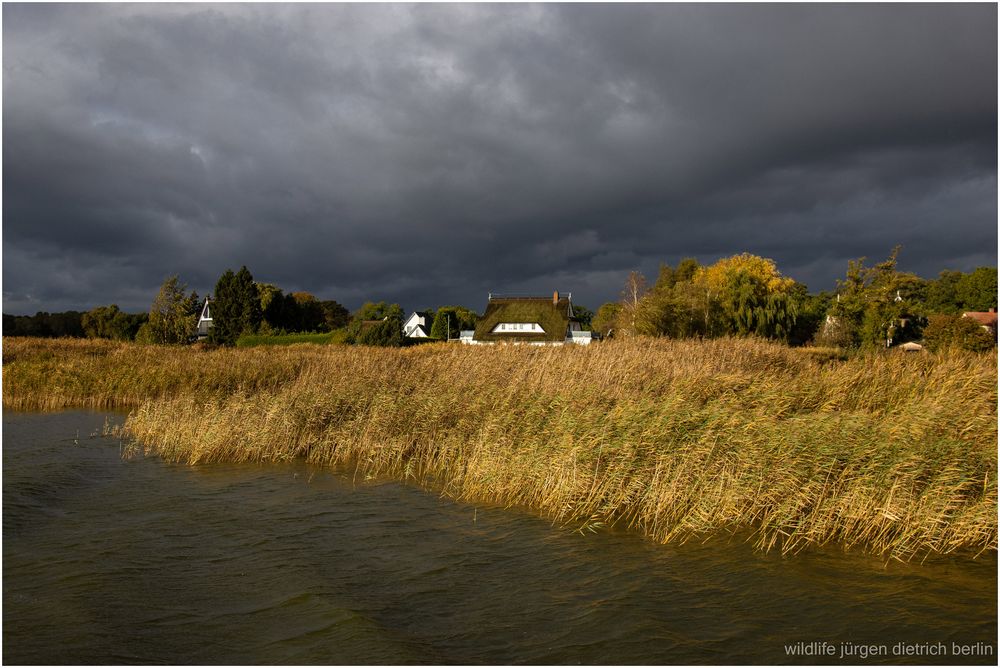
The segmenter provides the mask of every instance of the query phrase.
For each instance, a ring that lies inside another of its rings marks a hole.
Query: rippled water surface
[[[3,658],[5,663],[436,663],[598,663],[603,664],[864,662],[858,653],[886,652],[876,660],[903,663],[996,663],[997,559],[941,559],[926,565],[889,563],[863,555],[827,549],[790,558],[757,554],[738,540],[661,546],[622,531],[582,535],[517,511],[457,504],[410,486],[389,482],[364,482],[302,464],[181,466],[150,459],[121,460],[118,441],[90,436],[104,424],[105,416],[91,413],[21,414],[3,413]],[[833,656],[789,656],[785,646],[798,643],[811,652],[832,648]],[[905,647],[946,653],[915,658],[894,654]],[[958,658],[952,650],[965,646],[972,655]]]

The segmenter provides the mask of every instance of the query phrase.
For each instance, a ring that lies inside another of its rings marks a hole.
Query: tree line
[[[792,345],[816,344],[856,349],[882,347],[920,339],[933,348],[955,345],[974,350],[985,350],[995,345],[996,333],[988,333],[971,319],[959,317],[963,311],[984,311],[997,306],[997,268],[981,267],[971,272],[943,271],[937,279],[927,280],[897,269],[898,246],[885,261],[868,266],[865,258],[849,261],[845,277],[837,281],[836,291],[810,294],[804,285],[782,275],[772,260],[745,253],[722,259],[707,266],[690,257],[682,260],[675,268],[663,263],[652,286],[639,271],[629,274],[618,302],[602,304],[593,318],[593,329],[603,336],[661,336],[675,338],[738,336],[755,336],[782,341]]]
[[[346,326],[350,319],[349,311],[335,300],[320,300],[310,293],[302,291],[287,293],[273,284],[254,281],[252,274],[244,265],[239,271],[226,270],[217,281],[208,307],[213,325],[209,335],[210,341],[223,345],[234,345],[239,336],[251,334],[280,334],[306,332],[327,332]],[[186,294],[187,286],[181,283],[178,276],[171,276],[163,283],[150,309],[148,331],[139,333],[138,341],[158,343],[185,343],[194,336],[203,305],[195,292]]]
[[[302,291],[287,293],[273,284],[255,281],[247,267],[243,266],[237,271],[227,269],[217,281],[209,305],[212,326],[208,339],[215,344],[231,346],[243,335],[276,335],[306,332],[324,333],[345,328],[347,342],[374,345],[402,345],[403,310],[398,304],[368,303],[353,314],[335,300],[320,300],[310,293]],[[186,288],[175,275],[165,281],[150,311],[150,331],[152,343],[183,343],[193,336],[202,305],[193,293],[185,297]]]
[[[39,312],[32,316],[23,316],[3,314],[3,335],[8,336],[27,336],[49,338],[65,337],[90,338],[104,338],[120,340],[134,340],[139,330],[148,319],[148,314],[144,313],[134,314],[122,312],[116,304],[93,308],[88,312],[70,311],[53,313]]]
[[[711,338],[725,336],[757,336],[796,345],[813,344],[859,349],[923,340],[932,348],[952,345],[981,351],[993,347],[997,340],[971,319],[959,317],[963,311],[984,311],[997,306],[997,268],[980,267],[968,273],[946,270],[930,281],[897,269],[898,246],[885,261],[868,266],[865,258],[849,261],[845,276],[837,281],[837,290],[809,294],[805,285],[781,274],[774,261],[744,252],[704,266],[694,258],[685,258],[674,267],[663,263],[652,285],[640,272],[630,272],[618,301],[602,305],[596,312],[574,304],[574,317],[601,336],[658,336],[674,338]],[[227,269],[217,281],[210,304],[213,325],[209,340],[221,345],[233,345],[241,335],[344,331],[344,342],[368,345],[397,346],[405,344],[402,327],[405,314],[399,303],[367,302],[353,314],[335,300],[321,300],[307,292],[286,292],[271,283],[256,282],[245,265],[237,271]],[[2,316],[5,336],[82,336],[167,344],[187,343],[193,339],[203,300],[173,275],[163,282],[147,313],[127,314],[113,304],[83,312],[38,313],[34,316]],[[429,337],[442,340],[459,338],[460,331],[474,328],[479,314],[459,305],[424,310],[433,314]]]

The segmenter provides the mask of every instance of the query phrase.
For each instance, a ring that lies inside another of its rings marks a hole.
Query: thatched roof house
[[[489,343],[508,342],[546,344],[562,344],[567,342],[590,343],[589,332],[582,332],[582,327],[573,314],[570,294],[562,295],[555,291],[551,297],[516,297],[490,294],[484,314],[477,323],[472,339],[472,343]]]

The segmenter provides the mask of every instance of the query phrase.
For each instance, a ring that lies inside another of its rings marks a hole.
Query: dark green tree
[[[475,312],[461,306],[444,306],[437,309],[431,328],[430,337],[443,340],[459,338],[461,330],[470,330],[475,328],[478,316]]]
[[[403,344],[402,319],[392,317],[387,319],[363,324],[356,338],[356,344],[363,345],[390,347],[398,347]]]
[[[331,331],[345,327],[349,324],[351,318],[350,313],[345,307],[334,300],[324,300],[319,302],[323,312],[324,324],[326,331]]]
[[[937,279],[926,281],[925,296],[921,305],[925,314],[960,314],[966,311],[986,311],[997,306],[997,269],[990,267],[980,267],[968,274],[958,271],[946,270],[941,272]]]
[[[798,304],[798,315],[788,337],[788,344],[795,346],[804,345],[814,340],[817,334],[821,332],[827,311],[833,298],[833,294],[829,292],[821,292],[814,295],[807,292],[806,286],[800,283],[796,283],[791,292],[791,296]]]
[[[270,334],[283,330],[285,326],[282,314],[284,303],[284,295],[281,289],[271,283],[255,283],[260,303],[262,321],[260,329],[261,333]]]
[[[297,321],[292,331],[307,332],[323,331],[325,327],[325,314],[320,302],[311,293],[300,291],[290,295],[295,304],[295,309],[297,313]]]
[[[585,331],[590,331],[592,327],[592,323],[595,313],[585,306],[574,304],[572,307],[573,317],[580,322],[581,328]]]
[[[262,320],[261,331],[272,333],[301,331],[300,326],[301,316],[298,304],[292,295],[283,293],[280,289],[267,283],[263,289],[257,284],[261,296]]]
[[[15,316],[15,328],[13,331],[5,327],[4,332],[5,335],[13,335],[43,337],[52,337],[57,336],[51,325],[52,314],[45,312],[36,312],[35,316]],[[83,332],[82,319],[85,313],[80,313],[81,321],[80,328]],[[87,336],[86,331],[82,335]]]
[[[997,267],[979,267],[969,274],[963,275],[957,287],[957,295],[961,303],[962,311],[988,311],[988,309],[997,307],[998,293],[997,281],[998,277]]]
[[[392,346],[398,346],[403,344],[402,326],[404,314],[400,304],[389,304],[382,301],[377,303],[369,302],[365,303],[354,315],[348,327],[345,339],[347,343],[367,345]]]
[[[81,338],[86,336],[82,324],[83,313],[76,311],[54,312],[38,312],[32,316],[20,316],[3,314],[3,336],[66,337],[74,337]]]
[[[228,268],[218,280],[214,289],[211,307],[213,323],[209,338],[214,342],[224,345],[233,345],[240,334],[240,321],[242,309],[235,285],[235,273]]]
[[[963,277],[962,272],[946,270],[940,273],[937,279],[928,282],[924,307],[928,314],[956,314],[961,311],[962,305],[958,293],[959,285]]]
[[[688,257],[681,260],[676,268],[671,267],[670,265],[665,263],[661,264],[658,277],[654,286],[654,290],[666,291],[672,288],[679,283],[693,280],[698,271],[701,266],[696,259]]]
[[[240,316],[240,334],[252,334],[257,332],[262,321],[262,316],[258,292],[253,277],[245,265],[235,274],[235,287],[242,308]]]
[[[211,337],[214,342],[224,345],[235,345],[236,340],[240,335],[254,333],[259,329],[262,319],[260,295],[248,269],[244,265],[237,273],[227,270],[216,283],[212,307],[213,327]]]

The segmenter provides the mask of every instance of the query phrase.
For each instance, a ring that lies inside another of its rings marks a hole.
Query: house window
[[[545,330],[537,323],[499,323],[492,330],[493,333],[511,332],[529,332],[544,333]]]

